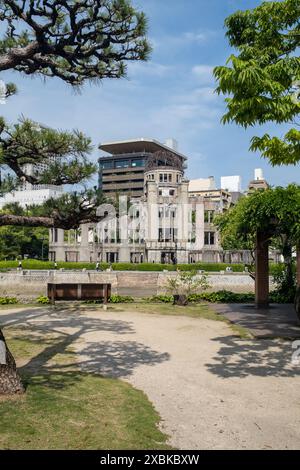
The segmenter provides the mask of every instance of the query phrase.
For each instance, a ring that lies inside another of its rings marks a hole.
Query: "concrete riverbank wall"
[[[168,278],[177,275],[173,272],[141,272],[115,271],[109,272],[83,271],[30,271],[25,270],[23,271],[12,271],[4,273],[0,273],[0,296],[15,296],[26,301],[47,293],[47,283],[51,282],[62,283],[89,283],[111,283],[112,287],[112,293],[117,293],[121,295],[130,295],[138,297],[145,297],[165,292]],[[247,273],[210,273],[207,278],[210,285],[210,290],[213,291],[224,289],[236,292],[254,292],[254,282]]]

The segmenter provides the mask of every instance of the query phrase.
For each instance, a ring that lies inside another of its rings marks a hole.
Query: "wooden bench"
[[[83,300],[103,300],[103,303],[106,304],[111,296],[111,284],[105,283],[59,283],[61,284],[53,283],[47,283],[47,293],[50,300],[51,304],[55,304],[55,300],[64,300],[68,301]]]

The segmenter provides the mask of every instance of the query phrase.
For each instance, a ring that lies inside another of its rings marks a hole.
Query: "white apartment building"
[[[0,210],[7,204],[14,203],[18,203],[21,207],[26,208],[26,206],[35,205],[41,205],[46,201],[51,198],[57,198],[61,196],[64,191],[63,187],[59,186],[51,185],[44,184],[34,185],[26,181],[23,181],[17,190],[7,193],[4,196],[0,197]],[[33,175],[45,171],[48,167],[48,163],[39,163],[37,164],[25,164],[23,167],[24,172],[28,175]]]

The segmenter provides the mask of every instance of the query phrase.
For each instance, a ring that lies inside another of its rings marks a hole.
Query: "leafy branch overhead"
[[[33,214],[24,215],[24,212],[16,213],[16,211],[11,211],[9,207],[3,209],[0,213],[0,226],[11,226],[59,228],[67,230],[74,228],[78,228],[81,224],[100,221],[96,213],[98,206],[104,202],[102,194],[94,189],[89,189],[76,192],[67,192],[58,198],[51,198],[42,205],[31,207]]]
[[[92,149],[91,143],[90,139],[80,132],[76,131],[72,132],[63,132],[40,126],[26,118],[13,126],[8,126],[1,117],[0,122],[0,165],[6,166],[15,173],[19,181],[25,180],[32,184],[51,184],[55,185],[70,184],[75,184],[83,181],[91,176],[96,170],[96,166],[89,162],[87,158]],[[43,171],[39,170],[32,174],[26,173],[26,165],[35,165],[49,163],[49,166]]]
[[[6,0],[0,2],[0,19],[3,33],[0,42],[0,72],[11,69],[28,75],[59,78],[73,86],[80,86],[87,80],[92,82],[107,78],[120,78],[126,75],[126,63],[137,60],[146,60],[151,49],[146,39],[147,22],[144,14],[134,9],[129,0],[60,0],[50,1],[44,0],[16,1]],[[43,184],[62,185],[86,184],[88,180],[96,171],[96,165],[88,160],[92,149],[91,140],[78,130],[70,132],[54,130],[23,118],[16,125],[9,125],[0,117],[0,168],[4,169],[0,181],[0,195],[13,190],[26,181],[35,185]],[[69,228],[76,227],[84,222],[95,221],[95,211],[101,197],[95,188],[66,194],[58,199],[49,201],[43,208],[44,212],[41,216],[28,216],[5,213],[0,213],[0,225],[36,226]],[[16,93],[15,84],[6,84],[6,97]]]
[[[300,60],[299,56],[300,36],[300,0],[286,0],[282,1],[264,2],[254,10],[239,11],[227,18],[225,24],[230,45],[235,48],[237,52],[229,57],[226,66],[215,67],[214,73],[218,82],[217,93],[226,95],[227,112],[223,117],[223,123],[234,122],[245,127],[272,122],[279,124],[289,124],[294,127],[287,132],[283,139],[266,135],[253,138],[250,149],[254,151],[259,150],[264,158],[268,158],[272,165],[295,164],[300,161],[300,131],[296,128],[300,124],[297,120],[300,112]]]
[[[72,85],[81,85],[86,80],[99,80],[106,77],[115,78],[123,77],[126,71],[125,62],[148,59],[150,48],[145,36],[147,25],[146,19],[144,14],[135,10],[127,0],[91,0],[19,1],[7,0],[0,2],[0,20],[6,27],[6,33],[0,42],[0,71],[11,69],[30,75],[37,73],[47,77],[58,77]]]

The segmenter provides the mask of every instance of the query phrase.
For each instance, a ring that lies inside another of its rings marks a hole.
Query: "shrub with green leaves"
[[[9,297],[5,296],[6,297],[0,297],[0,305],[17,304],[18,302],[18,300],[17,299],[13,297]]]
[[[194,302],[205,301],[215,303],[243,303],[252,302],[256,299],[253,293],[235,293],[230,291],[224,290],[215,292],[205,292],[198,294],[193,294],[189,296],[189,301]]]
[[[36,300],[37,303],[42,304],[50,304],[50,299],[46,296],[39,296]]]
[[[114,294],[110,296],[109,302],[112,303],[127,303],[134,302],[134,298],[130,296],[124,296],[116,294]]]

